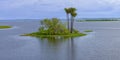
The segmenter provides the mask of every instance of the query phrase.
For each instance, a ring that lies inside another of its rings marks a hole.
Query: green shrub
[[[0,26],[0,30],[1,29],[11,28],[11,26]]]
[[[83,32],[92,32],[92,30],[86,30]]]
[[[47,35],[45,34],[50,35],[56,35],[67,34],[71,33],[69,31],[65,26],[65,24],[61,23],[59,19],[55,18],[51,18],[53,19],[45,19],[40,22],[41,23],[41,27],[39,28],[39,32],[42,34]]]

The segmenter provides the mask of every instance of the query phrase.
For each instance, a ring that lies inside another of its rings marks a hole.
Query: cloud
[[[27,17],[32,17],[32,15],[34,15],[33,18],[36,17],[43,15],[42,17],[44,16],[49,17],[47,16],[51,17],[56,15],[58,16],[62,16],[63,18],[64,13],[63,9],[66,7],[70,7],[72,6],[77,8],[78,15],[82,16],[83,14],[84,18],[86,15],[86,17],[90,15],[97,16],[99,15],[104,17],[104,15],[109,16],[115,15],[119,15],[118,12],[119,14],[120,6],[119,8],[120,4],[120,0],[0,0],[0,14],[1,12],[0,17],[10,16],[8,17],[21,17],[19,18],[23,17],[23,18],[25,17],[29,18]]]
[[[94,10],[98,11],[96,10],[101,11],[108,9],[109,8],[113,8],[111,7],[112,3],[118,2],[118,0],[110,0],[112,1],[104,0],[90,0],[92,1],[86,0],[59,0],[61,1],[55,0],[52,1],[48,0],[6,0],[4,1],[0,1],[0,5],[1,9],[10,9],[19,8],[27,6],[32,6],[32,9],[34,6],[34,8],[39,10],[40,9],[48,8],[52,9],[57,10],[63,9],[65,7],[69,7],[73,6],[79,8],[77,9],[81,9],[81,10],[86,12],[86,11],[90,10],[88,11],[96,11]]]
[[[6,0],[4,1],[0,1],[0,5],[1,9],[5,9],[18,8],[22,6],[30,5],[34,4],[40,0]]]

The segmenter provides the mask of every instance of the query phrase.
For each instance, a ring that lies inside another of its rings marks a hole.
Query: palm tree
[[[71,32],[70,30],[71,34],[73,31],[74,19],[77,15],[78,14],[74,12],[72,13],[71,14]]]
[[[78,14],[74,11],[76,11],[76,8],[71,8],[73,7],[69,8],[70,9],[71,19],[71,27],[70,31],[72,34],[73,30],[74,19],[77,15]]]
[[[69,27],[69,19],[70,9],[68,8],[64,8],[64,9],[66,13],[67,20],[67,24],[68,30],[70,30]]]

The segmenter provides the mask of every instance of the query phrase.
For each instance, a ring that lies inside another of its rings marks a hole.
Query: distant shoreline
[[[75,20],[78,22],[107,22],[116,21],[120,21],[120,20]]]

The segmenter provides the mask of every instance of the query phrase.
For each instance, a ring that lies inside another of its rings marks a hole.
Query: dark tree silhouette
[[[67,27],[69,31],[70,29],[70,27],[69,24],[70,26],[69,21],[70,20],[69,17],[70,12],[69,8],[64,8],[65,12],[66,12],[67,22]]]

